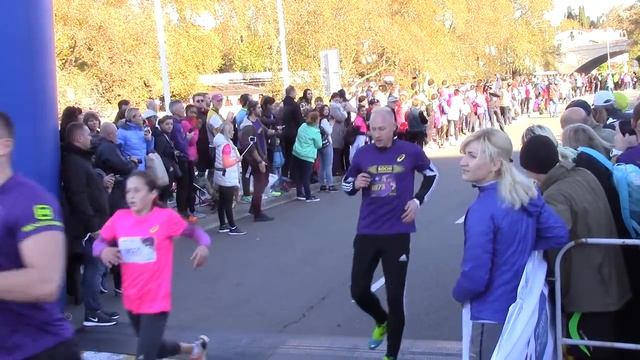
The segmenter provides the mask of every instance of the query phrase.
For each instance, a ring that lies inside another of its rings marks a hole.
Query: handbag
[[[167,172],[160,156],[156,153],[151,153],[146,156],[146,170],[154,179],[159,187],[163,187],[169,185],[169,178]]]

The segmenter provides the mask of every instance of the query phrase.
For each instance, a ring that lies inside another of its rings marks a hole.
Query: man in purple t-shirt
[[[362,201],[355,240],[351,279],[351,296],[358,306],[372,317],[376,323],[369,345],[370,350],[377,348],[388,333],[388,342],[385,360],[396,360],[399,352],[404,326],[404,294],[410,249],[410,234],[416,231],[415,220],[417,211],[432,188],[437,178],[437,170],[420,147],[412,143],[394,139],[394,133],[397,128],[394,118],[393,110],[387,107],[381,107],[372,112],[370,126],[373,142],[360,148],[356,153],[342,183],[343,190],[352,196],[362,189]],[[373,275],[380,260],[384,271],[389,312],[383,309],[377,297],[370,289]],[[413,194],[415,172],[420,172],[424,178],[417,193]]]
[[[57,302],[64,275],[66,253],[64,231],[60,216],[60,208],[55,198],[35,183],[19,175],[13,173],[11,165],[11,156],[14,144],[14,130],[10,119],[4,112],[0,115],[0,359],[81,359],[73,341],[73,332],[71,326],[65,318]]]

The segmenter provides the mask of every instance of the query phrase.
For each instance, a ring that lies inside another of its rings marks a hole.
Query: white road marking
[[[464,223],[465,217],[467,215],[464,215],[456,221],[455,224],[460,224]]]
[[[372,292],[375,292],[385,284],[385,278],[383,277],[381,278],[371,285],[371,288],[370,288]],[[354,303],[355,301],[353,300],[350,302]]]
[[[385,284],[385,278],[383,277],[381,278],[373,284],[371,286],[371,291],[374,292],[375,292],[381,287]]]

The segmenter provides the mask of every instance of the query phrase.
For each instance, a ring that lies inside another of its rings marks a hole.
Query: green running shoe
[[[385,322],[384,324],[376,325],[376,326],[373,331],[372,335],[369,341],[368,346],[370,350],[373,350],[379,347],[382,343],[387,332],[387,323]]]
[[[396,358],[395,357],[387,356],[385,355],[383,358],[383,360],[396,360]]]

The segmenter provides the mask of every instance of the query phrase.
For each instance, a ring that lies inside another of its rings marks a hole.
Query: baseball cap
[[[601,107],[605,106],[612,105],[615,103],[615,99],[613,93],[609,91],[603,90],[604,91],[599,91],[595,94],[593,104],[594,107]]]
[[[142,117],[145,119],[147,119],[153,116],[157,116],[157,113],[154,111],[147,109],[142,113]]]
[[[398,97],[394,96],[395,95],[390,95],[387,100],[388,103],[393,102],[397,102],[399,100]]]

